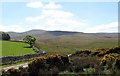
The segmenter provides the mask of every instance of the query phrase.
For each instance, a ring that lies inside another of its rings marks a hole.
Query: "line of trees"
[[[10,40],[11,38],[9,34],[5,32],[0,32],[0,40]]]
[[[36,39],[35,37],[30,35],[26,35],[23,39],[23,42],[28,43],[30,46],[30,48],[34,46]],[[9,34],[5,32],[0,32],[0,40],[5,40],[9,41],[11,38]]]

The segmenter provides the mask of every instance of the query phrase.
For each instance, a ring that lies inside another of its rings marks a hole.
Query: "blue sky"
[[[91,33],[102,32],[118,32],[118,2],[56,2],[52,0],[48,2],[44,2],[40,0],[39,1],[25,2],[1,2],[0,5],[0,10],[3,12],[0,12],[2,21],[0,23],[0,31],[9,31],[22,32],[27,31],[33,29],[38,29],[54,31],[52,30],[72,31],[75,31]]]

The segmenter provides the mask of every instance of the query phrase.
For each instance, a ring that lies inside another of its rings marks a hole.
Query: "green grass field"
[[[1,53],[2,51],[2,56],[15,56],[27,54],[32,54],[35,52],[30,48],[24,48],[30,45],[24,43],[18,42],[2,41],[0,41],[1,44],[2,42],[2,49],[0,49]]]

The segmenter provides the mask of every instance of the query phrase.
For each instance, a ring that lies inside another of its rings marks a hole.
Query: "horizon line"
[[[30,29],[32,30],[20,31],[21,32],[15,31],[0,31],[1,32],[12,32],[21,33],[31,31],[36,30],[41,31],[39,30],[44,31],[60,31],[63,32],[61,31],[65,32],[63,31],[68,32],[72,32],[85,33],[120,33],[120,32],[88,32],[76,31],[63,30],[49,30],[37,29]]]

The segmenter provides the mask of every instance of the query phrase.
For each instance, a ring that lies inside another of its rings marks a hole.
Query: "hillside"
[[[53,37],[51,38],[55,37],[53,38],[60,36],[77,36],[86,37],[99,38],[99,37],[104,38],[117,38],[118,36],[118,34],[116,33],[86,33],[80,32],[66,31],[51,31],[39,30],[36,29],[32,30],[24,32],[19,33],[17,32],[8,32],[8,33],[11,37],[13,39],[22,39],[24,36],[30,34],[28,35],[33,35],[39,38],[42,38],[43,39],[47,37],[47,39]]]
[[[8,32],[8,34],[12,37],[18,37],[23,36],[28,34],[32,35],[44,33],[46,31],[42,30],[31,30],[24,32],[20,33],[16,32]]]
[[[23,39],[25,35],[29,34],[35,36],[37,39],[36,44],[39,49],[49,52],[61,52],[68,53],[73,52],[77,50],[88,49],[92,49],[90,50],[97,48],[106,48],[113,47],[118,45],[118,34],[116,33],[87,33],[79,32],[63,31],[53,31],[37,30],[31,30],[26,32],[20,33],[16,36],[14,35],[15,36],[11,35],[11,34],[9,31],[9,35],[10,34],[12,38],[12,39],[19,40]]]

